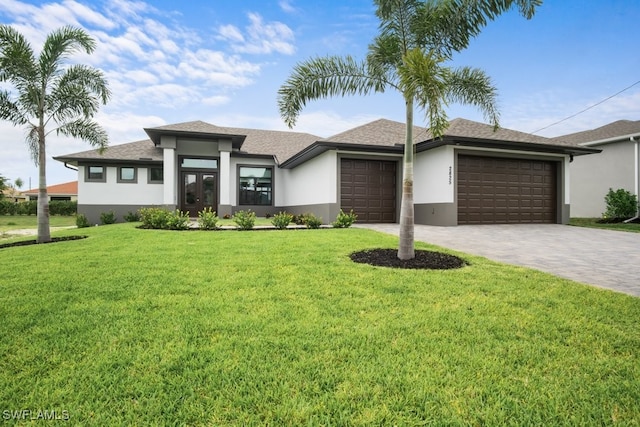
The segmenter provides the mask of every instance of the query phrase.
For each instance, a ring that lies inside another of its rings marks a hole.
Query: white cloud
[[[294,32],[286,25],[277,21],[265,23],[260,15],[256,13],[249,13],[248,17],[250,21],[250,25],[246,28],[246,38],[238,28],[232,25],[225,25],[219,28],[218,33],[218,38],[230,42],[234,51],[241,53],[262,54],[279,53],[289,55],[295,53],[295,47],[292,43],[294,39]]]
[[[284,12],[289,13],[293,13],[297,12],[297,9],[293,6],[291,1],[287,0],[282,0],[278,2],[279,6]]]

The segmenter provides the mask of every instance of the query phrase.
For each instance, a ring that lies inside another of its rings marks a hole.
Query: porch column
[[[177,186],[179,185],[178,180],[176,162],[176,137],[170,137],[162,136],[160,145],[163,149],[163,204],[170,209],[176,209],[177,205]]]
[[[218,216],[222,217],[227,214],[232,215],[231,185],[231,179],[233,175],[231,170],[230,161],[230,153],[232,149],[232,145],[230,141],[219,141],[218,146],[220,156],[219,175],[219,197]]]

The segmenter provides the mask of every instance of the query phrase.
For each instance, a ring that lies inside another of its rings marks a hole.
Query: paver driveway
[[[454,227],[443,227],[415,225],[415,240],[425,242],[507,263],[529,267],[581,282],[640,297],[640,233],[636,233],[586,228],[554,224],[531,225],[527,224],[506,224],[502,225],[466,225]],[[356,226],[398,235],[398,224],[357,224]]]

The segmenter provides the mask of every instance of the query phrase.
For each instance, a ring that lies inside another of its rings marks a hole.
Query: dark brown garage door
[[[557,203],[556,198],[556,163],[546,161],[513,159],[458,155],[458,224],[528,223],[555,223]]]
[[[388,222],[392,223],[396,221],[396,162],[388,161],[349,159],[341,159],[341,209],[346,212],[352,210],[358,215],[357,222]]]

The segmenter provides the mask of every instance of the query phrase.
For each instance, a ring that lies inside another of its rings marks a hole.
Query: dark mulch
[[[629,218],[601,218],[596,221],[596,223],[610,224],[621,223],[622,223]],[[637,218],[632,221],[629,221],[629,223],[640,223],[640,218]]]
[[[0,244],[0,249],[5,248],[12,247],[25,246],[38,244],[36,239],[16,242]],[[67,241],[83,239],[89,236],[67,236],[65,237],[53,237],[51,242],[46,242],[41,244],[60,242],[63,241]]]
[[[397,249],[372,249],[352,253],[350,256],[351,260],[355,262],[369,264],[375,266],[410,269],[438,269],[438,270],[459,268],[468,264],[462,259],[452,255],[437,252],[422,250],[415,250],[415,258],[408,260],[400,260],[397,256]]]

